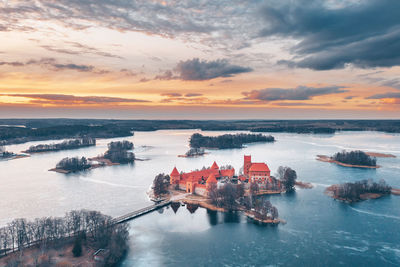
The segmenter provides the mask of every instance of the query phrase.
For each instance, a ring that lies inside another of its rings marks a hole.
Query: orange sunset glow
[[[3,1],[0,5],[0,70],[0,117],[5,118],[32,117],[87,117],[100,118],[225,119],[243,118],[266,119],[305,118],[400,118],[400,31],[397,15],[389,12],[388,1],[314,1],[310,3],[283,1],[257,1],[253,2],[229,1],[184,2],[178,1],[21,1]]]

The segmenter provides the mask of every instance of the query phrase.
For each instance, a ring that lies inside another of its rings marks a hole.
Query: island
[[[86,157],[80,157],[82,158],[76,157],[71,157],[73,158],[66,157],[57,163],[55,168],[48,170],[66,174],[70,173],[75,172],[86,170],[94,167],[88,160]]]
[[[40,218],[30,221],[23,219],[16,219],[0,229],[0,266],[115,266],[123,259],[127,252],[129,247],[129,238],[128,225],[125,223],[115,223],[112,218],[97,211],[83,210],[76,210],[68,212],[64,217],[50,217]]]
[[[218,136],[204,136],[198,133],[194,133],[191,137],[189,141],[190,147],[195,148],[202,148],[221,149],[238,148],[242,148],[244,144],[250,143],[261,142],[274,142],[275,138],[270,135],[268,136],[260,134],[242,134],[244,133],[238,134],[226,134]]]
[[[66,140],[60,143],[46,144],[41,144],[33,146],[31,146],[26,150],[21,152],[33,154],[34,153],[38,153],[56,151],[74,149],[76,149],[84,147],[95,146],[96,144],[96,139],[94,138],[88,137],[84,137],[82,138],[70,140]]]
[[[209,167],[189,172],[179,172],[175,166],[170,175],[160,174],[156,176],[153,182],[151,196],[154,201],[159,201],[167,199],[173,202],[178,203],[182,202],[188,205],[193,209],[199,206],[211,210],[225,212],[236,211],[243,212],[252,222],[263,224],[278,224],[284,221],[278,217],[278,210],[268,201],[261,196],[275,194],[288,193],[295,190],[297,175],[295,171],[289,167],[279,167],[277,171],[277,177],[271,176],[269,166],[263,162],[252,162],[251,155],[245,155],[243,162],[243,172],[235,176],[235,169],[229,165],[219,167],[216,161]],[[299,183],[307,186],[307,183]]]
[[[202,148],[191,148],[183,155],[178,155],[178,157],[197,157],[202,156],[206,154],[209,154]]]
[[[370,179],[368,180],[363,180],[352,183],[348,183],[332,185],[328,187],[325,191],[325,193],[333,198],[344,202],[351,203],[369,199],[374,199],[379,198],[386,195],[392,194],[399,195],[399,189],[394,189],[390,186],[382,179],[377,183]]]
[[[57,164],[55,168],[48,170],[66,174],[73,172],[76,172],[106,166],[134,163],[135,159],[135,153],[128,151],[133,149],[134,147],[133,143],[125,140],[123,141],[110,142],[108,145],[108,150],[104,154],[88,159],[84,157],[64,158]]]
[[[376,158],[371,156],[364,152],[359,150],[355,150],[357,151],[353,151],[347,152],[345,151],[339,152],[330,157],[329,156],[321,155],[317,155],[317,160],[325,162],[328,162],[337,164],[341,166],[347,167],[366,168],[379,168],[380,166],[376,164]]]

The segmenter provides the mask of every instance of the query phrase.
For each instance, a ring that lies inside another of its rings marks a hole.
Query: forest
[[[73,243],[73,253],[75,257],[81,256],[82,250],[82,246],[89,246],[94,249],[107,249],[108,253],[106,260],[102,266],[112,266],[120,261],[125,254],[128,248],[128,240],[129,236],[127,224],[114,224],[112,218],[97,211],[79,210],[69,211],[64,217],[49,217],[39,218],[29,221],[25,219],[16,219],[9,223],[4,227],[0,228],[0,255],[3,256],[18,251],[18,255],[10,259],[9,266],[19,266],[23,265],[22,260],[23,251],[28,248],[33,247],[39,248],[39,253],[35,253],[30,256],[36,257],[36,262],[41,258],[48,258],[47,251],[51,248],[64,246]],[[51,265],[42,265],[46,267]]]
[[[332,156],[332,159],[342,163],[354,165],[372,166],[376,166],[376,158],[368,155],[365,152],[358,150],[357,151],[353,151],[347,152],[345,151],[339,152]]]
[[[109,138],[116,137],[131,136],[133,131],[152,131],[164,129],[200,129],[204,131],[233,131],[272,132],[313,133],[324,134],[330,134],[340,131],[379,131],[395,133],[400,133],[400,120],[204,120],[200,121],[196,120],[116,120],[94,119],[0,119],[0,140],[2,140],[7,144],[20,143],[37,140],[60,139],[77,137],[86,135],[95,138]]]
[[[351,201],[356,201],[360,200],[360,195],[367,193],[373,193],[385,195],[391,193],[391,187],[382,179],[377,183],[370,179],[368,180],[363,180],[352,183],[345,183],[337,186],[333,191],[334,197]]]
[[[94,146],[96,145],[96,139],[91,137],[85,137],[81,138],[72,140],[66,140],[60,143],[46,144],[40,144],[35,146],[31,146],[25,151],[23,152],[32,153],[44,152],[53,151],[66,150],[71,149],[75,149],[83,147]]]
[[[128,163],[132,163],[135,159],[135,154],[127,150],[132,150],[134,147],[133,143],[125,140],[123,141],[110,142],[108,145],[108,149],[104,154],[104,158],[109,159],[111,162],[116,163],[124,164]]]
[[[80,157],[74,157],[70,158],[66,157],[57,163],[56,168],[56,169],[60,169],[71,172],[80,171],[85,170],[90,168],[91,166],[87,159],[88,158],[83,157],[79,158]]]
[[[242,134],[244,133],[238,134],[226,134],[218,136],[204,136],[198,133],[194,133],[191,137],[189,141],[190,147],[195,148],[214,148],[219,149],[238,148],[242,148],[244,144],[258,142],[274,142],[275,138],[270,135],[268,136],[260,134]]]

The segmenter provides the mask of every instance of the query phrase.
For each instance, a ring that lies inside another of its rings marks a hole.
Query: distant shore
[[[316,159],[323,162],[334,163],[341,166],[348,167],[359,168],[363,168],[376,169],[382,167],[379,165],[374,166],[360,165],[355,165],[343,163],[332,159],[331,157],[324,155],[317,155],[317,157]]]

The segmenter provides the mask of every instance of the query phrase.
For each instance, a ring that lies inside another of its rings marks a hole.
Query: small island
[[[57,164],[55,168],[48,170],[66,174],[73,172],[76,172],[105,166],[109,166],[123,164],[133,163],[135,160],[135,153],[128,151],[133,149],[134,147],[133,143],[128,141],[118,141],[114,142],[110,142],[108,145],[108,150],[102,155],[88,159],[84,157],[64,158]]]
[[[80,157],[71,157],[73,158],[66,157],[57,163],[56,167],[52,169],[49,171],[53,171],[66,174],[85,170],[92,168],[93,168],[92,164],[89,162],[87,158],[83,157],[79,158]]]
[[[94,138],[88,137],[84,137],[82,138],[71,140],[66,140],[60,143],[46,144],[40,144],[35,146],[31,146],[26,150],[22,152],[27,153],[31,153],[29,154],[36,153],[49,152],[56,151],[74,149],[76,149],[84,147],[95,146],[96,144],[96,139]]]
[[[244,156],[243,172],[237,176],[235,174],[235,169],[230,165],[219,167],[215,161],[211,167],[201,169],[186,173],[178,171],[175,166],[170,175],[160,174],[155,177],[152,188],[152,199],[157,202],[161,200],[168,199],[176,203],[183,202],[193,208],[200,206],[207,209],[211,210],[224,212],[237,211],[243,212],[252,221],[261,224],[278,224],[284,221],[278,217],[278,210],[268,201],[261,196],[265,195],[278,194],[294,191],[297,184],[297,175],[295,171],[289,167],[279,167],[277,171],[277,177],[271,176],[269,168],[266,163],[251,161],[251,156]],[[303,186],[309,184],[300,182]]]
[[[4,146],[0,145],[0,160],[7,160],[16,159],[20,158],[29,157],[29,155],[23,154],[16,154],[12,152],[7,151]]]
[[[268,136],[260,134],[242,134],[244,133],[238,134],[226,134],[218,136],[204,136],[198,133],[194,133],[190,138],[189,143],[191,148],[204,148],[219,149],[242,148],[244,144],[250,143],[261,142],[274,142],[275,138],[270,135]]]
[[[178,157],[197,157],[202,156],[206,154],[209,154],[202,148],[191,148],[183,155],[178,155]]]
[[[125,256],[129,248],[129,239],[128,224],[124,223],[116,224],[112,218],[97,211],[83,210],[76,210],[68,212],[64,217],[50,217],[40,218],[29,221],[26,219],[16,219],[0,229],[0,237],[1,241],[0,252],[0,266],[117,266]]]
[[[376,157],[373,157],[362,151],[358,150],[354,151],[347,152],[345,151],[339,152],[330,157],[329,156],[321,155],[317,155],[317,160],[325,162],[328,162],[337,164],[341,166],[347,167],[364,168],[379,168],[380,166],[376,164],[377,160],[376,161]]]
[[[393,189],[382,179],[377,183],[371,180],[363,180],[352,183],[346,183],[337,185],[333,185],[329,187],[325,190],[325,193],[333,198],[344,202],[351,203],[369,199],[374,199],[379,198],[383,196],[391,194],[391,193],[396,194],[398,193],[398,189]]]

